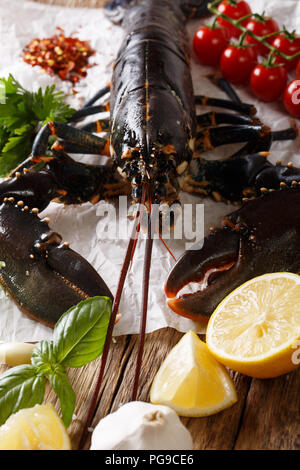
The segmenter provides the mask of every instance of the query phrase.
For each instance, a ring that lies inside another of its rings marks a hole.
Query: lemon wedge
[[[66,429],[61,419],[54,408],[50,403],[45,405],[36,405],[31,408],[23,409],[10,416],[4,424],[0,428],[0,450],[71,450],[71,443]]]
[[[207,326],[206,341],[208,348],[218,361],[234,370],[253,377],[262,378],[271,378],[287,373],[299,366],[300,348],[300,276],[292,273],[271,273],[254,278],[238,287],[221,302],[212,315]]]
[[[216,361],[209,351],[205,343],[201,341],[197,335],[192,331],[188,331],[175,346],[166,357],[155,377],[151,388],[150,399],[152,403],[157,404],[166,405],[175,410],[179,416],[194,417],[199,417],[214,414],[234,404],[237,400],[235,388],[233,383],[228,373],[224,367]]]

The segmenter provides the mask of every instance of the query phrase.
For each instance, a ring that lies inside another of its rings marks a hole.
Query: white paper
[[[68,101],[77,108],[110,80],[113,60],[116,55],[123,36],[122,28],[112,24],[105,17],[101,9],[76,9],[52,6],[20,0],[0,0],[0,76],[6,76],[11,72],[25,88],[33,90],[55,83],[59,89],[70,94]],[[85,204],[76,207],[66,206],[51,203],[44,213],[51,218],[50,227],[63,235],[63,239],[70,242],[72,248],[85,257],[103,277],[114,294],[127,244],[127,240],[108,240],[104,235],[105,226],[99,217],[100,205]],[[81,39],[90,41],[91,45],[98,53],[90,60],[98,65],[88,70],[88,76],[80,81],[76,88],[79,93],[74,97],[71,92],[72,85],[50,76],[24,63],[21,57],[22,48],[35,37],[49,37],[53,35],[57,26],[64,28],[66,35],[75,34]],[[167,307],[163,286],[174,261],[159,240],[155,240],[153,249],[148,312],[147,333],[166,326],[173,327],[182,332],[192,329],[199,332],[203,330],[203,326],[175,314]],[[144,254],[144,239],[138,243],[134,262],[128,276],[120,305],[121,319],[114,329],[114,335],[138,333],[140,325],[142,271]],[[53,337],[51,329],[31,320],[21,313],[12,301],[1,290],[0,299],[0,341],[32,341]],[[296,0],[286,0],[282,2],[275,0],[249,0],[252,10],[259,13],[264,11],[290,30],[296,29],[300,33],[300,3]],[[243,101],[252,103],[257,107],[258,115],[265,124],[271,126],[274,131],[289,127],[289,118],[280,102],[265,104],[255,99],[247,87],[239,85],[236,89]],[[223,215],[232,211],[235,207],[182,193],[182,202],[205,203],[205,234],[211,225],[218,225]],[[196,93],[225,98],[224,94],[210,83],[204,76],[215,69],[200,65],[192,53],[192,76]],[[273,144],[270,160],[274,162],[280,159],[285,163],[292,161],[299,165],[299,139],[292,142],[277,142]],[[236,147],[225,147],[205,156],[215,158],[231,154]],[[170,242],[170,247],[177,258],[184,250],[185,240],[179,242]],[[208,19],[189,21],[188,28],[191,38],[196,30]]]

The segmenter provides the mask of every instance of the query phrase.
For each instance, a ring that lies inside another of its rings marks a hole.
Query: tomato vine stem
[[[209,4],[208,5],[208,10],[215,15],[222,18],[231,24],[239,29],[245,34],[249,35],[260,43],[267,47],[273,53],[280,56],[286,60],[291,61],[300,56],[300,51],[292,55],[288,55],[280,51],[269,43],[265,40],[286,30],[278,31],[269,34],[265,36],[258,36],[241,24],[243,21],[249,17],[254,17],[258,18],[262,16],[261,15],[254,13],[247,15],[236,20],[231,18],[225,14],[220,12],[217,7],[222,0],[216,0]]]

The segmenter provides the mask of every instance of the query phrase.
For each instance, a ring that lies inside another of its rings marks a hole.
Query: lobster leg
[[[109,111],[109,103],[99,105],[95,106],[83,107],[72,115],[68,122],[74,122],[87,116],[89,116],[95,114],[107,112]]]
[[[97,133],[104,132],[109,132],[109,129],[110,123],[109,119],[102,119],[87,124],[81,127],[82,130],[93,133],[93,132]]]
[[[80,154],[85,154],[102,155],[109,156],[109,139],[107,138],[103,140],[107,141],[106,142],[103,148],[96,146],[89,145],[85,145],[73,142],[65,141],[60,141],[55,143],[52,147],[55,151],[55,149],[63,151],[67,153]]]
[[[283,130],[277,131],[272,132],[272,135],[273,141],[292,140],[296,139],[296,138],[298,135],[298,129],[294,124],[293,121],[291,127],[288,128]]]
[[[251,155],[256,153],[260,153],[267,157],[273,141],[272,137],[272,133],[266,128],[264,128],[266,132],[262,134],[260,138],[256,140],[253,140],[249,142],[233,154],[229,159],[237,159]]]
[[[213,84],[218,86],[220,89],[224,91],[230,100],[237,103],[242,103],[241,100],[229,82],[224,78],[218,74],[214,74],[216,75],[208,75],[207,77]]]
[[[0,197],[14,197],[22,200],[28,205],[42,210],[46,208],[50,201],[54,199],[66,204],[76,204],[89,201],[96,202],[106,197],[105,189],[106,185],[120,183],[114,167],[110,165],[90,165],[75,161],[63,151],[53,148],[50,156],[30,157],[11,173],[8,178],[1,183],[0,188]]]
[[[273,188],[279,187],[278,177],[279,171],[279,165],[274,171],[274,167],[267,159],[273,141],[278,140],[295,139],[299,133],[294,127],[281,131],[271,132],[264,125],[262,134],[259,139],[255,139],[249,142],[242,148],[229,158],[221,160],[206,160],[202,158],[195,158],[192,166],[183,181],[182,188],[183,190],[191,193],[195,192],[205,196],[212,195],[217,201],[222,200],[233,202],[240,202],[243,198],[253,196],[259,193],[260,188],[265,186],[262,182],[262,175],[267,171],[274,175],[275,180],[274,185],[269,185],[266,187]],[[298,172],[294,168],[289,174],[294,175]],[[287,167],[284,167],[283,174],[287,173]],[[286,183],[291,183],[291,177]]]
[[[218,74],[213,75],[208,75],[207,77],[212,83],[216,85],[225,92],[229,99],[238,104],[240,104],[241,100],[229,82],[224,78]],[[217,112],[215,117],[213,112],[211,117],[210,123],[208,118],[208,125],[214,125],[226,123],[235,124],[251,124],[251,122],[246,122],[238,121],[241,119],[246,119],[248,116],[238,116],[230,114],[226,114],[220,113],[219,118]],[[287,129],[279,131],[272,132],[272,141],[285,140],[290,140],[295,139],[298,135],[298,131],[297,126],[294,120],[291,120],[291,126]],[[201,121],[201,116],[197,117],[197,122]],[[255,121],[260,122],[257,118]]]
[[[35,159],[46,154],[48,146],[49,137],[53,136],[61,138],[71,143],[79,145],[87,149],[92,153],[99,153],[103,150],[104,154],[108,155],[107,143],[107,139],[102,138],[83,130],[72,127],[67,124],[59,123],[53,121],[48,123],[40,130],[35,139],[32,150],[32,159]]]
[[[220,160],[208,161],[200,158],[196,160],[196,171],[192,174],[188,174],[183,185],[183,190],[190,192],[197,192],[206,196],[211,195],[218,201],[223,200],[232,202],[239,201],[243,198],[255,194],[252,185],[257,174],[269,164],[263,152],[255,154],[232,158],[225,160]]]
[[[46,164],[45,169],[52,177],[57,187],[55,199],[65,204],[80,204],[88,201],[95,203],[102,199],[109,197],[109,192],[111,185],[121,184],[113,166],[99,165],[90,165],[75,161],[69,156],[65,152],[53,150],[51,159]],[[126,185],[122,182],[124,187]]]
[[[251,116],[254,116],[257,112],[255,107],[253,105],[245,103],[237,102],[232,101],[218,98],[213,98],[202,95],[195,95],[195,104],[206,106],[210,106],[223,108],[227,109]]]
[[[247,125],[227,126],[223,126],[215,128],[211,128],[205,129],[197,133],[196,137],[195,150],[201,153],[207,150],[212,150],[216,147],[226,144],[239,143],[243,142],[247,142],[251,140],[257,140],[262,134],[264,131],[262,125],[258,124],[256,125]]]
[[[91,106],[99,99],[106,95],[110,90],[110,85],[106,85],[106,86],[102,88],[91,98],[84,104],[83,108],[86,108]]]
[[[227,113],[223,113],[211,111],[203,114],[197,115],[196,118],[197,124],[201,127],[216,126],[220,124],[227,124],[248,125],[254,124],[258,121],[246,115]]]

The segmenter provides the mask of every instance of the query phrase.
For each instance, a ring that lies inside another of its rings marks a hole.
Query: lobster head
[[[185,19],[178,2],[143,2],[137,2],[137,6],[128,13],[125,26],[127,33],[116,60],[111,83],[111,100],[110,104],[111,114],[111,154],[122,176],[132,182],[132,196],[135,201],[141,197],[141,184],[146,181],[153,183],[153,195],[156,202],[167,200],[170,184],[176,190],[176,178],[186,170],[193,154],[196,122],[194,106],[194,96],[189,64],[188,40],[182,26]],[[149,28],[149,16],[151,20],[151,28]],[[148,11],[145,15],[145,5]]]

